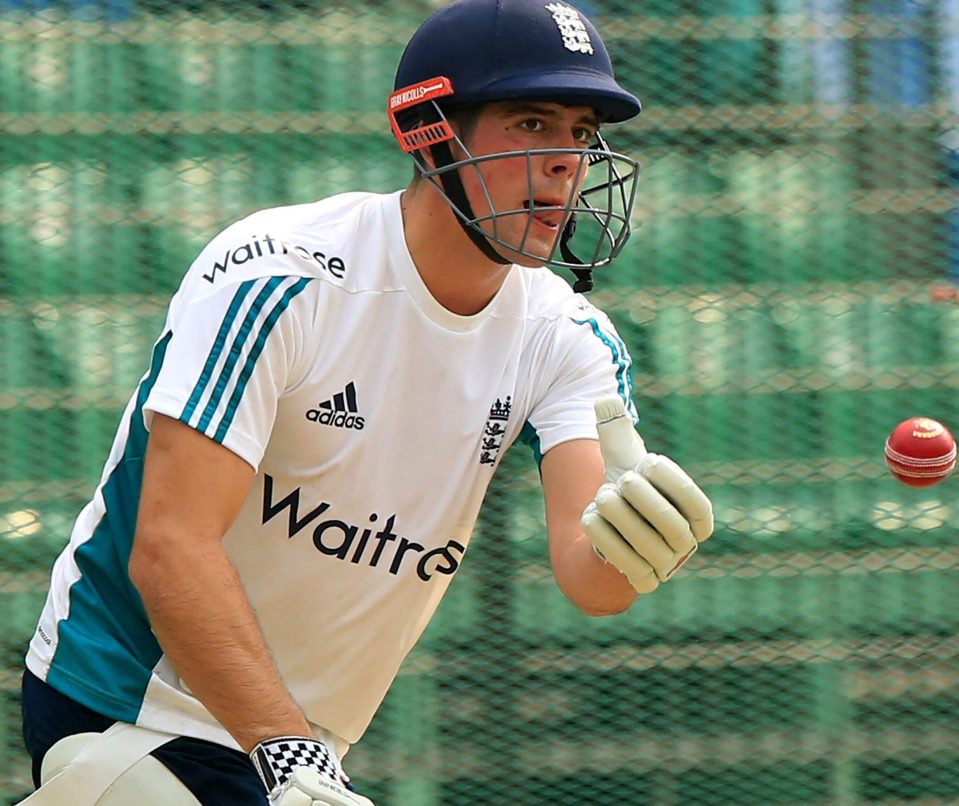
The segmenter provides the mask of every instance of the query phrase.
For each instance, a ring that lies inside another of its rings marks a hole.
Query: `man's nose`
[[[566,177],[585,176],[586,168],[583,151],[574,151],[552,153],[545,156],[544,163],[544,172],[553,177]]]

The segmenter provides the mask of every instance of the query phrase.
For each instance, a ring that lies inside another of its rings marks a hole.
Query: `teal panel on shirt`
[[[142,479],[142,468],[148,433],[143,423],[143,406],[158,376],[172,332],[168,333],[156,344],[149,374],[140,384],[134,409],[130,416],[128,436],[123,455],[102,489],[106,512],[89,539],[73,555],[82,577],[71,587],[69,617],[58,624],[58,644],[47,678],[49,683],[64,694],[100,713],[118,720],[135,722],[153,669],[163,653],[152,632],[141,598],[129,578],[127,567],[132,547]]]

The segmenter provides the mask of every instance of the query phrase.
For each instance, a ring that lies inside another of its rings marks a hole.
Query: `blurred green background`
[[[550,576],[535,465],[521,448],[510,453],[491,490],[467,563],[366,736],[345,761],[358,786],[380,806],[894,804],[959,804],[959,556],[956,478],[925,491],[903,488],[884,470],[883,441],[896,422],[918,413],[959,429],[959,308],[953,295],[959,264],[959,0],[596,0],[583,4],[605,36],[621,81],[645,102],[640,119],[608,131],[610,143],[643,163],[633,240],[615,266],[598,273],[594,300],[609,311],[634,355],[636,399],[647,444],[687,466],[716,504],[717,531],[679,578],[620,617],[588,620],[563,600]],[[136,0],[0,3],[0,798],[15,799],[30,789],[19,733],[18,688],[21,660],[45,592],[48,569],[95,485],[122,406],[146,366],[168,296],[199,249],[218,229],[255,208],[310,200],[343,190],[392,190],[405,184],[412,169],[390,139],[383,109],[400,49],[421,19],[442,2],[355,0],[351,3]]]

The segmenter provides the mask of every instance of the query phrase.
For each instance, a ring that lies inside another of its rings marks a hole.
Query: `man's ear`
[[[425,147],[417,151],[418,157],[427,170],[432,170],[436,168],[436,159],[432,147]]]

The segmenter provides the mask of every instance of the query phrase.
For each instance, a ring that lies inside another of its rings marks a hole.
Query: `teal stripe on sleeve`
[[[143,422],[143,407],[157,379],[172,333],[167,333],[155,346],[148,375],[141,382],[128,425],[128,433],[122,456],[101,488],[105,511],[89,539],[76,549],[73,557],[81,576],[69,590],[69,617],[59,622],[57,646],[47,676],[50,685],[83,705],[114,719],[133,723],[137,718],[152,671],[163,653],[151,629],[141,598],[129,578],[127,568],[132,548],[142,480],[142,469],[148,434]]]
[[[288,288],[281,298],[267,316],[259,332],[237,381],[225,412],[213,438],[216,442],[222,442],[234,418],[249,379],[253,372],[258,358],[264,347],[267,339],[275,324],[289,305],[293,298],[303,290],[309,282],[307,278],[302,278]]]
[[[628,411],[633,411],[632,393],[631,362],[628,352],[623,344],[602,330],[595,318],[590,318],[583,320],[571,320],[576,324],[589,326],[596,337],[600,339],[609,349],[612,355],[613,362],[617,367],[615,375],[618,383],[618,393],[622,399]]]
[[[632,375],[632,360],[627,347],[625,343],[616,331],[612,330],[606,334],[616,342],[620,350],[620,355],[623,356],[626,364],[626,369],[624,374],[627,391],[626,392],[627,397],[626,401],[627,409],[632,410],[632,402],[634,395],[634,389]]]
[[[253,328],[256,321],[267,301],[277,287],[286,278],[280,277],[271,277],[263,286],[251,305],[233,341],[228,355],[217,380],[211,395],[196,427],[200,431],[205,433],[218,407],[241,355],[244,344]]]
[[[180,419],[188,423],[192,418],[212,375],[242,303],[253,287],[255,281],[246,281],[240,284],[222,321],[220,327],[200,376],[181,415]]]

